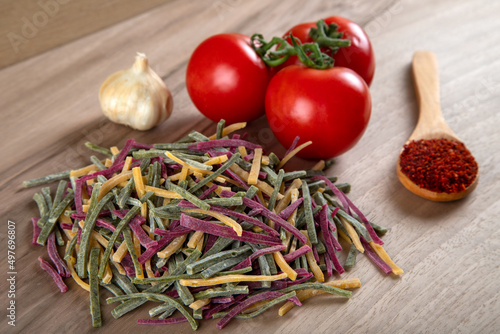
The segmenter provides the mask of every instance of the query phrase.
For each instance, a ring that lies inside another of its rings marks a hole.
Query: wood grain
[[[41,0],[37,1],[21,0],[5,0],[0,3],[0,19],[2,23],[0,27],[0,69],[81,37],[100,30],[111,25],[139,14],[166,2],[170,0],[133,1],[135,0],[108,1],[88,0],[82,1],[60,0]]]
[[[16,222],[16,328],[7,325],[5,307],[0,327],[3,332],[71,333],[91,331],[87,293],[69,280],[69,291],[62,295],[36,262],[37,256],[46,256],[45,250],[31,245],[31,216],[36,215],[36,207],[31,198],[36,189],[21,189],[22,180],[81,166],[88,162],[89,153],[82,144],[89,140],[101,145],[121,147],[127,138],[149,143],[173,141],[193,129],[209,134],[215,131],[214,124],[199,114],[188,98],[184,82],[186,62],[195,46],[211,34],[232,31],[248,34],[260,32],[267,36],[279,34],[299,22],[312,21],[331,14],[349,17],[363,25],[375,48],[377,68],[371,88],[373,109],[369,127],[357,146],[336,160],[329,173],[352,185],[351,199],[375,222],[391,228],[384,238],[387,251],[405,272],[401,278],[386,277],[363,256],[352,270],[342,277],[359,277],[363,285],[348,302],[324,295],[307,301],[303,307],[293,309],[286,317],[280,318],[275,308],[252,320],[234,320],[226,329],[245,333],[500,333],[500,293],[497,281],[500,274],[500,203],[498,199],[500,154],[500,112],[500,46],[494,31],[500,30],[500,3],[491,0],[469,1],[324,1],[243,1],[183,1],[177,0],[4,69],[0,71],[0,137],[3,157],[0,169],[0,255],[0,269],[7,273],[7,219]],[[444,117],[478,160],[482,174],[477,190],[464,200],[448,203],[436,203],[419,198],[406,190],[397,179],[394,168],[401,147],[415,126],[418,114],[410,67],[413,51],[422,49],[432,50],[436,54],[440,69],[441,106]],[[174,112],[167,122],[149,132],[140,132],[108,122],[100,112],[97,96],[100,83],[112,72],[130,66],[137,51],[146,53],[154,70],[162,76],[174,95]],[[118,333],[145,329],[134,324],[136,319],[147,317],[147,309],[141,309],[115,321],[110,314],[111,306],[103,305],[103,327],[92,332]],[[281,155],[285,150],[275,141],[264,118],[249,125],[250,138]],[[189,326],[182,324],[169,327],[146,328],[153,333],[169,330],[179,333],[191,333]],[[216,333],[215,321],[203,322],[199,332]],[[0,296],[6,301],[9,285],[4,279],[0,283]],[[314,162],[295,160],[295,166],[307,166]]]

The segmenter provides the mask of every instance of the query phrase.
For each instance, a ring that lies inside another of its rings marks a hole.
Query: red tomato
[[[345,18],[337,16],[333,16],[324,20],[326,24],[335,23],[338,25],[338,31],[343,33],[343,38],[351,40],[351,45],[348,47],[342,47],[335,54],[331,55],[335,61],[334,66],[338,66],[350,68],[360,75],[369,86],[371,84],[375,70],[375,59],[373,49],[370,40],[362,28],[355,23]],[[309,35],[310,28],[316,27],[316,23],[311,22],[297,25],[290,29],[283,37],[288,37],[291,33],[303,43],[307,43],[314,42]],[[295,56],[289,58],[282,67],[293,64],[299,64],[302,62]]]
[[[232,33],[215,35],[207,39],[198,46],[193,53],[187,66],[186,83],[188,93],[196,107],[207,117],[216,122],[224,118],[227,124],[253,120],[264,114],[264,103],[266,90],[270,77],[269,69],[252,48],[250,44],[250,38],[242,34]]]
[[[296,136],[300,137],[300,143],[312,141],[311,145],[299,152],[298,156],[304,158],[328,159],[340,155],[354,146],[362,136],[369,122],[371,111],[371,99],[368,87],[362,78],[353,71],[343,67],[335,67],[324,70],[317,70],[298,65],[293,65],[285,68],[277,73],[270,82],[267,90],[266,101],[266,115],[271,129],[281,144],[285,147],[289,147]]]

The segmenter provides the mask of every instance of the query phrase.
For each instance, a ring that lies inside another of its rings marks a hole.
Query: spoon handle
[[[446,137],[450,139],[456,139],[457,137],[449,127],[445,121],[441,111],[440,102],[438,67],[436,56],[431,51],[416,51],[413,56],[412,65],[413,74],[419,109],[419,117],[417,125],[409,140],[418,139],[428,139],[435,138],[437,134],[445,134],[440,137]]]

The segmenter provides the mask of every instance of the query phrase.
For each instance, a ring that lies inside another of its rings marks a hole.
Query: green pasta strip
[[[93,327],[101,327],[102,323],[101,312],[99,298],[99,289],[98,266],[100,248],[96,247],[91,249],[89,259],[89,284],[90,306],[90,310],[92,321]]]
[[[304,199],[304,203],[303,207],[304,207],[305,220],[307,227],[308,237],[311,244],[316,244],[318,241],[313,215],[312,208],[312,204],[309,189],[307,183],[303,182],[301,187],[302,189],[302,194]]]
[[[132,233],[129,227],[127,225],[122,232],[124,238],[124,242],[125,242],[129,253],[133,262],[135,270],[135,273],[136,277],[143,274],[142,269],[142,265],[139,263],[136,251],[133,240]]]
[[[113,156],[110,150],[106,148],[99,146],[90,142],[86,142],[85,145],[87,148],[95,152],[100,153],[109,157],[111,157]]]
[[[302,283],[300,284],[292,285],[286,288],[277,291],[283,293],[287,293],[293,291],[303,290],[308,289],[312,289],[321,290],[329,293],[338,295],[343,297],[350,298],[352,294],[352,292],[350,291],[334,287],[325,284],[317,283]]]
[[[25,181],[23,183],[23,187],[28,188],[47,184],[55,181],[67,179],[69,178],[71,171],[72,170],[66,170],[68,171],[64,171],[52,174],[42,177]]]
[[[107,194],[97,203],[98,194],[100,190],[100,183],[94,184],[94,189],[92,193],[90,205],[84,225],[83,225],[78,253],[76,267],[78,274],[82,279],[86,277],[85,273],[88,259],[88,251],[90,243],[91,236],[95,226],[96,220],[99,214],[106,204],[110,201],[113,196],[112,192]]]
[[[169,304],[173,306],[187,319],[191,326],[194,331],[198,328],[198,323],[192,316],[188,310],[180,303],[176,300],[166,295],[161,294],[157,293],[143,292],[141,293],[133,294],[115,297],[111,297],[107,299],[107,303],[109,304],[120,301],[136,298],[143,299],[141,298],[146,298],[147,300],[164,302]]]
[[[50,212],[47,221],[43,226],[41,231],[37,239],[37,243],[42,246],[45,245],[47,238],[54,228],[57,221],[59,217],[63,212],[67,206],[71,204],[74,198],[74,194],[72,189],[68,189],[68,193],[60,203],[54,208]]]
[[[166,186],[168,190],[175,192],[191,203],[204,210],[208,210],[210,209],[210,205],[201,200],[197,197],[191,193],[184,189],[176,185],[169,181],[166,181]]]
[[[214,172],[206,177],[188,190],[190,193],[194,193],[196,191],[200,189],[208,183],[214,180],[219,176],[241,157],[239,153],[235,153],[220,167]]]

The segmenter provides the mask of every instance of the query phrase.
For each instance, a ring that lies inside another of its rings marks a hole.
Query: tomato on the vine
[[[351,45],[347,47],[341,47],[336,53],[332,53],[323,48],[323,51],[330,55],[335,61],[334,66],[339,67],[346,67],[352,69],[364,79],[368,86],[371,84],[375,70],[375,59],[373,49],[370,41],[367,35],[359,25],[348,19],[338,16],[335,16],[324,19],[327,25],[334,23],[338,25],[338,32],[343,33],[342,38],[347,39],[351,41]],[[283,37],[289,39],[290,32],[303,43],[310,43],[314,41],[309,34],[311,28],[317,27],[314,21],[309,23],[303,23],[295,26],[286,32]],[[295,64],[301,64],[300,60],[295,56],[291,56],[280,68]]]
[[[371,99],[368,86],[360,76],[350,69],[343,67],[333,67],[329,69],[320,70],[308,68],[300,65],[291,65],[278,72],[272,79],[267,88],[266,101],[266,115],[271,129],[280,143],[285,147],[289,147],[297,135],[300,139],[299,143],[310,141],[314,142],[298,153],[298,157],[327,159],[340,155],[354,146],[362,136],[369,122],[371,111]]]
[[[192,54],[187,67],[186,78],[186,84],[188,93],[196,107],[207,117],[215,122],[224,119],[227,124],[245,121],[250,121],[264,115],[264,103],[267,85],[270,79],[270,70],[252,48],[249,37],[238,33],[213,35],[201,43]]]

